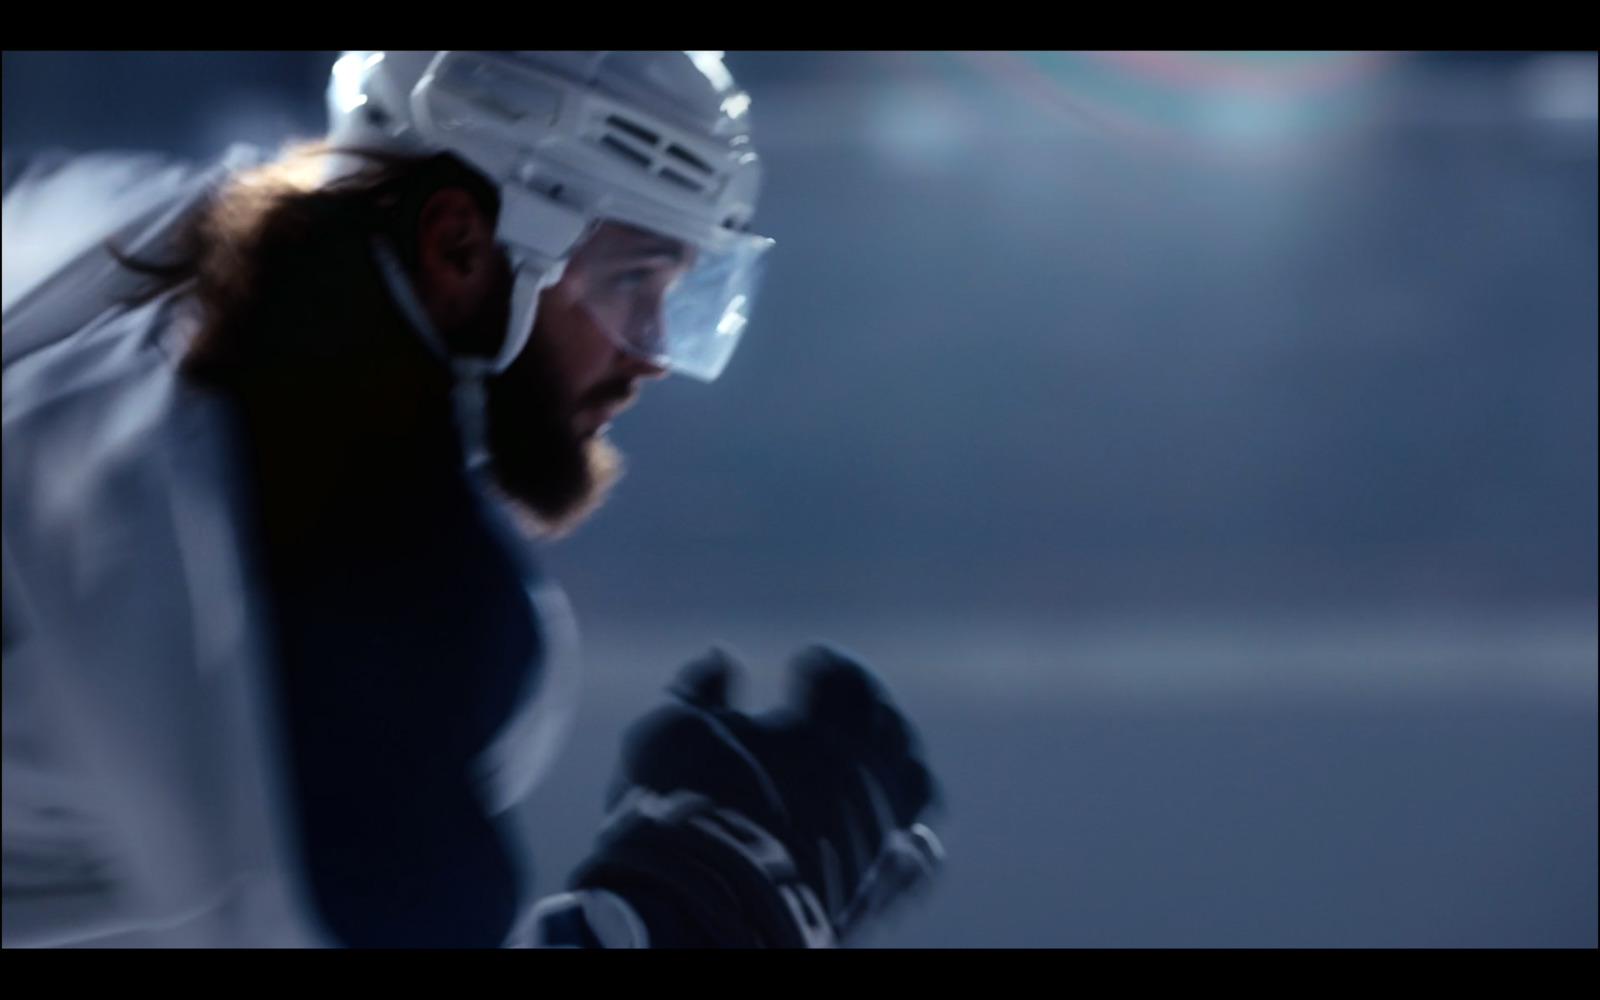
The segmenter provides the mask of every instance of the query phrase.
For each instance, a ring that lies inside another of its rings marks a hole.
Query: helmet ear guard
[[[507,333],[494,357],[488,360],[487,373],[502,372],[524,348],[532,328],[538,293],[561,277],[565,259],[589,230],[591,224],[583,215],[546,197],[516,185],[494,186],[483,174],[449,151],[426,158],[417,171],[408,174],[405,186],[392,194],[393,204],[379,230],[388,249],[401,265],[403,276],[388,275],[391,286],[398,276],[413,284],[420,274],[419,226],[421,214],[429,199],[440,190],[460,187],[469,193],[485,217],[492,220],[497,237],[507,232],[539,234],[538,245],[496,239],[507,254],[514,276],[512,315]],[[438,354],[444,347],[431,332],[424,335]]]

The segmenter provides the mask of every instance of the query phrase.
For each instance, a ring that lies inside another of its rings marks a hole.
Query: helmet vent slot
[[[601,138],[601,142],[608,148],[629,160],[642,167],[648,168],[651,163],[651,157],[629,145],[625,142],[612,135],[606,135]]]
[[[716,169],[700,155],[639,123],[617,114],[609,114],[601,120],[600,127],[589,139],[647,172],[685,190],[702,195],[710,190],[718,175]]]
[[[713,168],[703,160],[689,151],[678,145],[672,145],[667,150],[667,155],[672,157],[686,164],[698,172],[709,176],[714,173]]]
[[[699,192],[703,191],[705,187],[703,182],[688,177],[670,168],[662,168],[659,172],[659,176],[692,191]]]
[[[616,115],[609,115],[606,120],[607,124],[637,140],[653,147],[659,143],[660,137],[653,132],[635,123]]]

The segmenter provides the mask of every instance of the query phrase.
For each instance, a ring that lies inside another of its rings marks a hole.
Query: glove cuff
[[[596,855],[573,875],[572,889],[606,889],[626,899],[630,889],[672,897],[711,938],[724,945],[797,948],[831,947],[837,943],[834,930],[813,890],[802,881],[790,853],[775,836],[737,811],[721,807],[704,796],[684,790],[663,795],[636,786],[623,797],[603,827]]]
[[[629,902],[601,888],[553,895],[540,900],[510,940],[509,947],[546,949],[645,948],[651,946],[647,926]]]

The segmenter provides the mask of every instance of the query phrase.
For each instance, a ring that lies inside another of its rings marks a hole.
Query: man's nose
[[[634,364],[632,371],[636,378],[647,380],[653,380],[662,378],[669,374],[669,369],[660,363],[647,359],[634,357],[630,359]]]
[[[649,380],[662,378],[669,373],[669,369],[663,364],[637,352],[618,348],[615,352],[618,366],[629,378]]]

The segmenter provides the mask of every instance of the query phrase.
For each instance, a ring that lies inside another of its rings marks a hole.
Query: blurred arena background
[[[1595,53],[1119,53],[728,52],[726,62],[746,89],[769,180],[756,226],[779,243],[747,340],[719,383],[662,382],[614,430],[631,470],[611,504],[547,559],[575,602],[589,647],[589,698],[565,761],[531,806],[548,889],[587,848],[621,727],[651,704],[677,664],[717,640],[748,657],[752,701],[773,698],[775,669],[793,646],[822,635],[857,650],[884,673],[917,719],[947,790],[948,876],[932,895],[869,943],[894,946],[1597,946],[1597,89]],[[210,159],[238,140],[267,146],[320,133],[330,52],[6,52],[3,57],[3,142],[8,157],[46,149],[142,149]]]

